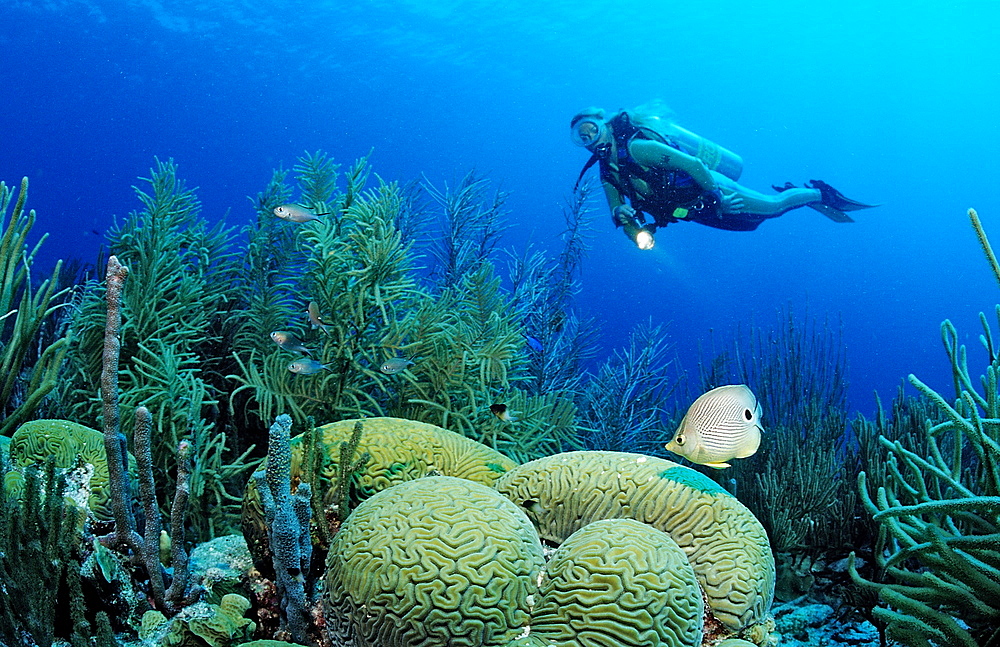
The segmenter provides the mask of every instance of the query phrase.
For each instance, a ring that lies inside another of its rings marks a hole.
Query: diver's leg
[[[738,194],[743,200],[743,211],[747,213],[758,214],[769,217],[778,216],[790,210],[820,201],[822,197],[819,189],[803,188],[790,188],[776,195],[766,195],[747,188],[720,175],[715,178],[722,191],[732,191]]]

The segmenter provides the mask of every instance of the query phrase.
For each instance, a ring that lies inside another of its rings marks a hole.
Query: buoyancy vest
[[[642,139],[656,141],[680,151],[680,147],[656,131],[634,124],[626,111],[607,122],[614,136],[617,152],[617,171],[604,159],[600,167],[602,182],[607,182],[628,198],[635,209],[650,214],[659,226],[678,221],[677,214],[687,218],[696,218],[706,211],[716,213],[714,196],[703,190],[690,174],[680,170],[657,167],[643,167],[630,155],[629,146],[634,139]],[[640,193],[634,180],[648,188],[645,193]]]
[[[610,160],[596,152],[581,171],[580,177],[595,163],[600,163],[600,179],[614,187],[623,196],[628,198],[633,208],[653,216],[657,225],[663,225],[677,221],[681,218],[702,221],[719,219],[717,196],[703,190],[690,174],[680,170],[641,166],[629,153],[629,144],[636,139],[652,140],[681,151],[678,145],[654,130],[633,123],[627,112],[623,111],[607,122],[613,136],[617,150],[616,169],[612,168]],[[643,194],[637,190],[633,178],[648,189]]]

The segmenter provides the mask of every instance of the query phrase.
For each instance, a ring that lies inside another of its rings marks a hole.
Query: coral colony
[[[911,375],[918,397],[901,395],[873,420],[847,417],[842,349],[835,333],[786,314],[773,333],[752,328],[688,375],[675,362],[662,325],[640,325],[625,348],[605,352],[595,344],[595,322],[581,319],[574,302],[590,219],[591,186],[584,184],[564,207],[566,231],[554,255],[500,250],[505,196],[472,172],[454,187],[388,183],[374,176],[365,157],[344,170],[319,151],[278,172],[252,201],[257,218],[239,232],[202,217],[199,199],[178,177],[176,164],[157,160],[138,195],[139,208],[108,232],[103,281],[58,262],[49,276],[36,276],[36,247],[26,245],[36,214],[27,209],[28,179],[17,190],[0,183],[0,392],[0,470],[0,644],[14,646],[323,646],[773,646],[835,621],[805,621],[804,608],[839,606],[848,621],[868,627],[873,644],[969,646],[997,643],[1000,450],[998,443],[1000,353],[984,314],[982,338],[990,363],[976,381],[950,321],[941,327],[956,390],[949,398]],[[697,396],[727,384],[748,384],[765,434],[704,468],[662,449]],[[1000,271],[976,212],[969,217],[999,281]]]

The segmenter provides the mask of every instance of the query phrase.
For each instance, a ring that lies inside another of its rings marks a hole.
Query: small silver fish
[[[320,215],[329,215],[327,214],[318,214],[309,208],[294,204],[285,204],[274,208],[273,213],[278,217],[291,222],[302,223],[318,220]]]
[[[328,325],[323,320],[319,313],[319,309],[318,304],[314,301],[310,301],[307,307],[307,313],[312,329],[321,328],[323,332],[329,334]]]
[[[490,410],[499,420],[506,422],[513,422],[519,420],[512,416],[510,410],[506,404],[497,403],[490,406]]]
[[[692,462],[718,469],[729,467],[727,461],[733,458],[745,458],[754,454],[759,447],[763,430],[760,425],[761,407],[753,392],[745,385],[727,385],[710,390],[695,400],[689,408],[670,442],[665,446],[667,450],[683,456]]]
[[[301,352],[311,356],[311,353],[295,336],[290,333],[282,331],[274,331],[270,333],[270,337],[281,349],[296,352]]]
[[[400,358],[393,358],[385,361],[380,367],[380,371],[388,375],[393,375],[403,371],[409,366],[415,364],[408,359]]]
[[[311,375],[325,369],[330,370],[328,366],[312,359],[302,359],[291,362],[288,367],[288,370],[299,375]]]

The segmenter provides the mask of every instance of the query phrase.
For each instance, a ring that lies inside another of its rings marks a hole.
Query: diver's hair
[[[585,118],[592,117],[602,120],[605,120],[605,111],[601,108],[591,106],[581,111],[572,117],[570,127],[574,127],[579,121]]]
[[[659,125],[675,123],[675,113],[662,99],[654,99],[638,106],[632,110],[620,109],[609,115],[604,109],[592,106],[581,111],[572,117],[570,127],[574,126],[581,120],[587,118],[596,118],[606,122],[614,119],[624,113],[628,113],[630,121],[635,125],[657,131]]]
[[[635,122],[641,125],[646,125],[642,122],[661,120],[668,123],[676,123],[676,113],[669,106],[666,102],[661,99],[654,99],[636,107],[629,112]]]

